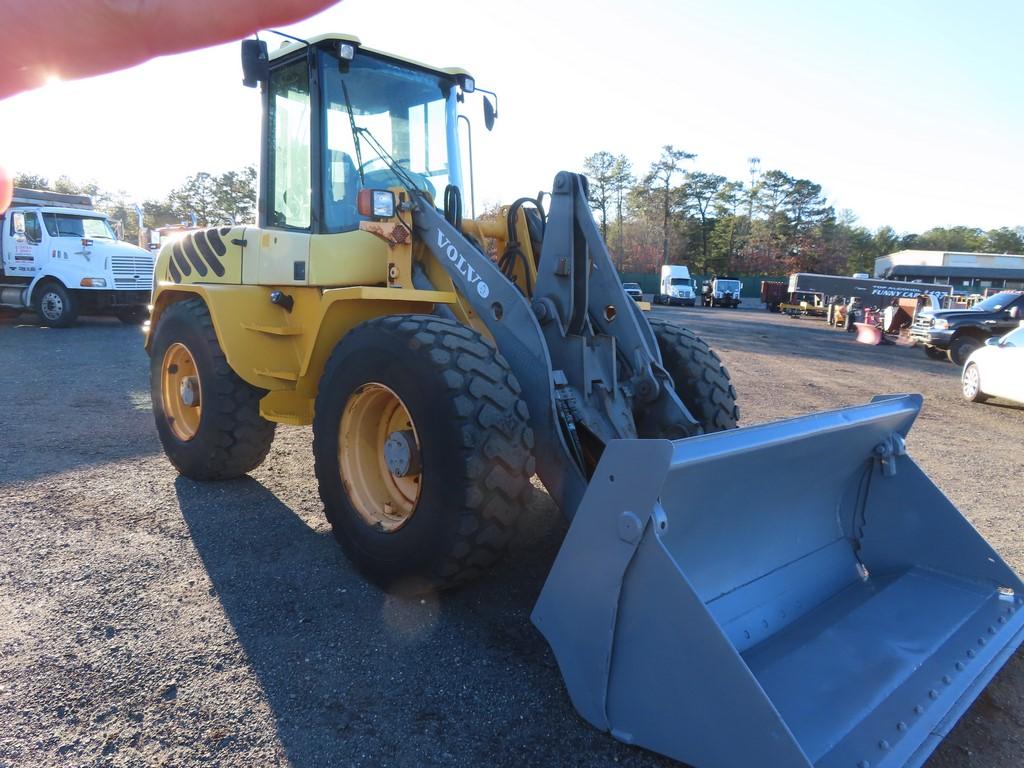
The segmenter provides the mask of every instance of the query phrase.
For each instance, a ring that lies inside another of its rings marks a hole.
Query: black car
[[[973,351],[983,345],[988,338],[1005,334],[1018,326],[1020,318],[1024,317],[1024,291],[1005,291],[989,297],[968,309],[939,310],[919,317],[911,328],[911,339],[923,345],[928,356],[937,359],[947,358],[956,365],[962,365]]]

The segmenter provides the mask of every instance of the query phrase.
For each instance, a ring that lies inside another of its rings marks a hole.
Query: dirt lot
[[[150,411],[147,364],[138,329],[92,319],[69,331],[43,330],[28,315],[20,322],[0,321],[0,751],[0,766],[92,765],[501,766],[587,765],[666,766],[675,764],[597,733],[574,714],[546,644],[529,622],[529,613],[565,526],[548,498],[539,491],[523,519],[523,533],[513,553],[487,579],[457,593],[423,601],[393,598],[365,584],[344,559],[324,523],[312,472],[309,429],[281,427],[269,460],[248,479],[201,485],[178,477],[160,453]],[[759,311],[659,309],[705,336],[726,361],[740,394],[744,424],[865,401],[876,392],[923,391],[926,405],[908,444],[912,455],[1018,572],[1024,572],[1021,459],[1024,408],[961,403],[956,370],[913,349],[864,347],[817,321],[789,319]],[[1024,654],[1018,652],[934,755],[928,767],[1024,765]]]

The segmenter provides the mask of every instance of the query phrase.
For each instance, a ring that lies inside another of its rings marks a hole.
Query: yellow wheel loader
[[[916,395],[881,397],[866,405],[737,430],[736,394],[718,357],[686,329],[644,315],[623,290],[590,211],[586,178],[567,172],[557,174],[546,211],[539,200],[519,199],[493,220],[463,218],[459,107],[479,89],[463,69],[439,69],[369,49],[352,36],[325,35],[268,53],[262,41],[243,42],[243,83],[261,87],[264,114],[259,224],[194,231],[159,252],[151,327],[147,337],[156,424],[167,455],[181,473],[201,481],[238,477],[265,459],[277,424],[312,425],[314,466],[326,515],[339,542],[362,573],[383,586],[428,589],[456,586],[496,561],[509,539],[534,472],[571,523],[532,616],[552,646],[573,704],[585,719],[616,737],[700,767],[919,766],[1023,639],[1022,583],[910,459],[903,441],[922,403]],[[797,508],[780,488],[803,488]],[[485,99],[485,122],[490,128],[497,110]]]

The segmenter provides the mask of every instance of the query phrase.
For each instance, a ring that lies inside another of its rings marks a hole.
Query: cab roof
[[[97,210],[74,207],[66,207],[40,204],[35,202],[28,203],[14,202],[10,207],[7,212],[21,211],[30,211],[48,214],[58,214],[72,216],[82,218],[99,218],[109,221],[109,217],[105,214]]]
[[[440,68],[416,60],[363,46],[359,37],[341,33],[324,33],[306,39],[312,47],[323,42],[332,41],[347,42],[355,44],[359,50],[365,51],[409,64],[418,68],[428,70],[453,77],[459,75],[471,76],[469,72],[462,68],[454,67]],[[269,59],[272,61],[301,49],[304,45],[297,41],[286,39],[278,48],[269,52]]]

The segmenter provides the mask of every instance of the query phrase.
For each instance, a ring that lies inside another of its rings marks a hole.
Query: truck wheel
[[[142,325],[150,316],[149,310],[144,306],[135,306],[121,309],[116,312],[116,317],[123,323],[127,325]]]
[[[78,315],[78,302],[72,293],[59,282],[52,280],[35,289],[34,307],[43,325],[55,328],[67,328],[74,324]]]
[[[276,425],[260,416],[259,401],[265,392],[246,383],[231,369],[219,344],[208,308],[200,298],[192,298],[171,305],[162,313],[154,330],[151,351],[151,393],[157,430],[166,455],[180,473],[195,480],[220,480],[240,477],[258,466],[265,458],[272,444]]]
[[[982,342],[975,338],[970,336],[961,336],[953,338],[948,351],[948,356],[950,361],[959,366],[964,365],[971,353],[982,346]]]
[[[327,519],[346,554],[369,579],[383,586],[419,591],[456,586],[475,577],[498,560],[515,533],[515,523],[534,474],[533,438],[520,388],[506,361],[479,333],[452,320],[425,315],[400,315],[369,320],[356,328],[338,344],[327,363],[317,397],[313,427],[315,471]]]
[[[931,359],[938,360],[948,360],[948,356],[946,351],[936,347],[928,345],[924,347],[926,355]]]
[[[726,369],[718,357],[703,340],[689,330],[669,322],[655,318],[647,318],[658,344],[665,369],[673,379],[677,395],[706,432],[714,432],[735,428],[738,424],[740,415],[736,400],[736,393]]]
[[[980,384],[980,375],[977,365],[972,362],[965,367],[962,376],[962,394],[965,400],[972,402],[982,402],[988,399],[982,391]]]

